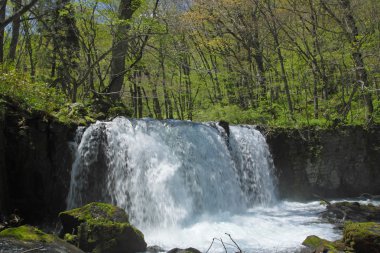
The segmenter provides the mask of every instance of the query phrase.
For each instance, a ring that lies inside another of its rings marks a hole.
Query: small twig
[[[208,253],[211,248],[212,247],[214,242],[216,238],[213,238],[213,239],[207,251],[205,252]]]
[[[220,237],[220,240],[224,248],[226,253],[228,253],[225,245],[222,239]]]
[[[238,249],[240,253],[242,253],[242,251],[240,247],[239,246],[231,236],[230,234],[226,233],[225,234],[229,236],[230,239],[235,245]]]
[[[40,250],[44,248],[42,245],[41,247],[37,248],[30,249],[25,251],[20,252],[22,253],[26,253],[31,252],[36,250]]]

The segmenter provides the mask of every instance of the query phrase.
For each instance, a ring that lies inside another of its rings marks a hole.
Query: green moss
[[[0,238],[3,237],[10,237],[23,241],[33,241],[46,242],[50,242],[54,241],[55,237],[51,235],[45,233],[38,229],[37,228],[25,225],[26,226],[22,226],[15,228],[11,228],[4,230],[0,232]]]
[[[351,252],[352,250],[344,245],[341,241],[337,241],[333,242],[323,239],[313,235],[314,236],[308,236],[304,241],[302,244],[312,249],[320,249],[327,250],[331,253],[340,252],[344,251],[345,252]]]
[[[379,252],[380,246],[380,223],[371,222],[357,223],[351,222],[347,222],[344,227],[344,242],[348,245],[355,249],[355,252],[359,253],[370,252]]]
[[[59,215],[67,215],[72,216],[82,222],[86,222],[90,224],[110,224],[114,223],[114,216],[118,211],[118,217],[124,221],[128,221],[128,216],[122,211],[119,208],[109,204],[101,203],[94,203],[96,202],[85,205],[85,206],[60,213]]]
[[[380,225],[379,223],[371,222],[355,223],[357,222],[347,222],[344,227],[344,240],[348,242],[350,242],[354,240],[363,240],[367,238],[378,237],[380,240]]]
[[[70,244],[77,245],[78,237],[79,236],[75,235],[67,233],[67,234],[64,235],[64,240],[70,243]]]

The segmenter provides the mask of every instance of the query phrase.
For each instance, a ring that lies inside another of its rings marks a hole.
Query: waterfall
[[[68,204],[68,208],[74,208],[92,201],[100,201],[112,203],[125,209],[130,216],[132,223],[139,227],[167,227],[186,224],[203,215],[219,213],[240,213],[254,206],[268,206],[275,202],[275,191],[272,160],[265,139],[262,134],[251,126],[231,126],[228,134],[214,122],[206,124],[172,120],[162,121],[148,119],[136,120],[119,117],[110,122],[98,122],[85,129],[78,129],[75,161],[73,165]]]

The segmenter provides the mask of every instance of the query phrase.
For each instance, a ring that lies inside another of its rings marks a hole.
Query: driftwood
[[[219,241],[222,245],[225,251],[225,253],[228,253],[226,246],[227,245],[237,248],[239,251],[236,253],[243,253],[243,252],[239,246],[229,233],[225,233],[230,239],[233,243],[233,244],[228,243],[224,242],[221,238],[213,238],[213,239],[207,251],[205,252],[207,253],[209,252],[215,242],[215,241]]]

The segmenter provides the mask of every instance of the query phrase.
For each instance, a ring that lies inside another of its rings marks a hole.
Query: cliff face
[[[360,127],[348,127],[332,130],[275,130],[267,133],[267,141],[270,147],[276,168],[279,185],[279,193],[281,198],[296,199],[309,199],[316,195],[323,197],[339,198],[344,197],[357,197],[364,193],[375,194],[380,194],[380,126],[367,129]]]
[[[40,221],[57,217],[57,213],[65,209],[66,205],[65,201],[69,187],[72,158],[71,152],[68,141],[73,139],[73,134],[75,129],[58,123],[44,114],[38,113],[30,113],[8,106],[4,111],[0,121],[0,212],[4,213],[11,212],[15,209],[19,211],[21,216],[27,220]]]
[[[8,208],[8,198],[7,188],[8,190],[7,180],[5,160],[5,141],[4,130],[3,121],[0,120],[0,214],[6,212]]]

